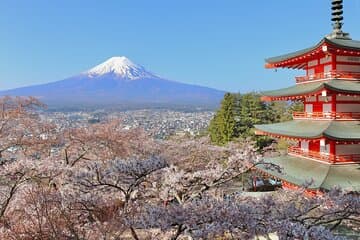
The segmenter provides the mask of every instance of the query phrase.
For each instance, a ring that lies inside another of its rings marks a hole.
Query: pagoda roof
[[[268,135],[273,136],[284,136],[292,138],[303,139],[316,139],[324,137],[336,140],[345,140],[356,141],[360,140],[360,121],[328,121],[306,120],[292,120],[292,121],[270,124],[259,125],[255,125],[256,129],[260,130],[260,134]]]
[[[296,85],[286,88],[276,90],[260,92],[263,96],[264,100],[279,97],[293,97],[316,93],[324,89],[326,89],[342,93],[359,94],[360,90],[360,81],[350,81],[334,79],[330,79],[332,80],[305,83]]]
[[[270,169],[264,164],[257,165],[256,168],[275,177],[294,184],[300,186],[310,182],[312,183],[306,188],[315,190],[322,189],[330,190],[332,188],[336,186],[349,190],[356,191],[360,191],[360,164],[346,164],[338,165],[323,163],[304,158],[287,155],[273,158],[265,159],[265,163],[270,163],[275,164],[281,167],[282,171],[280,172]]]
[[[337,49],[345,49],[351,51],[359,52],[360,54],[360,41],[347,39],[342,39],[336,38],[330,39],[325,37],[318,43],[314,46],[297,51],[282,55],[265,59],[266,65],[266,67],[271,68],[278,67],[275,64],[306,55],[311,54],[315,52],[320,50],[320,48],[324,45],[328,45],[336,48]],[[301,67],[295,67],[298,68],[303,68],[303,66],[299,66]]]

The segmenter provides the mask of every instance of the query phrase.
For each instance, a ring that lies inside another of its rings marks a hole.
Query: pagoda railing
[[[323,120],[328,119],[334,120],[332,119],[349,120],[359,120],[360,118],[360,112],[293,112],[293,114],[292,114],[294,119],[325,119]]]
[[[311,75],[307,76],[295,77],[296,81],[296,83],[302,83],[317,80],[330,78],[334,78],[350,80],[360,80],[360,72],[352,72],[338,71],[334,70],[329,72],[324,72],[318,73]]]
[[[298,147],[293,146],[288,148],[288,152],[290,155],[294,155],[299,156],[311,158],[317,160],[318,160],[329,163],[347,163],[360,162],[360,154],[347,154],[335,155],[321,152],[313,151],[306,151]]]

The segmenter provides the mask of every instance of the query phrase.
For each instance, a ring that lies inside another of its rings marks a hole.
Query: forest
[[[229,184],[240,179],[245,173],[250,175],[256,165],[264,164],[258,141],[251,131],[251,125],[261,122],[285,121],[289,113],[283,113],[294,106],[287,106],[261,104],[253,95],[237,95],[227,94],[210,125],[209,135],[194,137],[175,137],[160,141],[151,138],[141,129],[124,129],[120,119],[97,123],[80,128],[62,130],[38,116],[37,110],[46,107],[35,98],[9,97],[0,97],[0,239],[91,239],[251,239],[276,235],[281,239],[343,239],[338,233],[343,228],[356,232],[360,232],[360,194],[336,188],[317,196],[307,196],[302,188],[297,191],[277,190],[275,194],[252,197],[239,190],[229,194],[225,191]],[[278,166],[266,166],[281,171]],[[257,108],[250,111],[245,108]]]

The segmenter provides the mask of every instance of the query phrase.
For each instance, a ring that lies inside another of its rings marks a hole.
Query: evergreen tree
[[[210,122],[209,127],[210,138],[212,142],[217,144],[219,145],[223,144],[223,140],[221,136],[220,128],[220,124],[219,117],[220,119],[218,112],[216,112],[213,118]]]
[[[234,95],[230,93],[226,93],[223,100],[222,100],[220,109],[216,113],[213,119],[211,120],[209,128],[210,135],[212,142],[221,145],[225,144],[233,139],[234,135],[235,125],[235,118],[234,109],[235,99]]]
[[[287,101],[275,101],[268,104],[269,108],[268,112],[269,114],[269,121],[272,123],[279,122],[288,121],[292,120],[292,113],[295,112],[302,112],[304,108],[303,103],[300,101],[289,102]]]
[[[248,93],[240,96],[239,95],[240,99],[236,102],[240,105],[235,108],[239,111],[236,114],[237,118],[236,131],[238,136],[248,137],[248,136],[252,135],[252,129],[255,124],[259,124],[264,123],[268,121],[268,115],[267,106],[260,99],[260,95],[255,93]]]

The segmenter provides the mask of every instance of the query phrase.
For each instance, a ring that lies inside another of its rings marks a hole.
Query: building
[[[342,0],[332,0],[332,20],[333,32],[325,37],[316,45],[302,50],[280,56],[266,59],[266,68],[288,68],[306,70],[306,76],[296,77],[296,84],[291,87],[262,93],[264,101],[287,100],[298,100],[304,103],[304,112],[294,112],[292,121],[273,124],[256,125],[256,133],[273,137],[291,139],[296,140],[297,144],[289,148],[287,155],[264,160],[267,162],[275,164],[283,168],[282,173],[272,170],[263,165],[257,167],[263,174],[273,176],[282,181],[283,187],[296,188],[307,183],[307,190],[311,192],[326,191],[335,186],[354,191],[360,191],[360,41],[352,40],[349,34],[342,32],[343,19]]]

